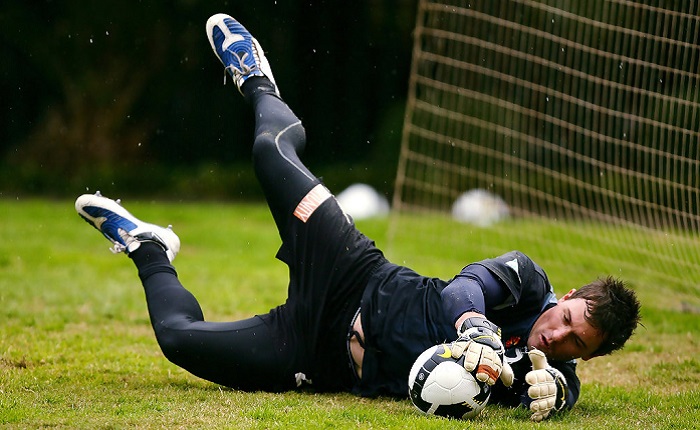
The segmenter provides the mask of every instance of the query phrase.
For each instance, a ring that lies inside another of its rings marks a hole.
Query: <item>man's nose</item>
[[[556,343],[560,343],[564,341],[570,334],[570,328],[566,327],[562,327],[555,330],[552,333],[552,337],[551,341]]]

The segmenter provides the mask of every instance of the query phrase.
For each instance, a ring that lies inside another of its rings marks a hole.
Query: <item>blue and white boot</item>
[[[259,43],[246,28],[230,16],[225,14],[217,14],[210,17],[206,24],[207,36],[214,52],[230,75],[240,91],[243,84],[248,78],[255,76],[263,76],[269,79],[275,87],[275,92],[279,94],[270,66]]]
[[[79,196],[75,203],[75,207],[79,215],[88,223],[103,234],[114,246],[109,249],[114,253],[124,252],[128,254],[139,248],[142,242],[150,241],[159,244],[166,252],[168,258],[172,263],[180,248],[180,241],[178,237],[173,231],[171,225],[166,228],[144,222],[135,217],[122,207],[120,202],[104,197],[99,191],[94,194],[86,194]]]

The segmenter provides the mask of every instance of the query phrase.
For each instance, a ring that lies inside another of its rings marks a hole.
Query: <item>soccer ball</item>
[[[423,352],[415,362],[409,374],[408,384],[409,388],[409,395],[414,405],[425,414],[456,418],[474,418],[482,411],[487,404],[491,393],[491,387],[479,381],[464,368],[464,356],[457,359],[452,358],[448,343],[431,347]]]
[[[510,211],[509,207],[501,197],[482,189],[474,189],[460,195],[455,201],[452,207],[452,215],[454,219],[460,222],[472,224],[481,227],[487,227],[509,217]]]
[[[386,198],[372,187],[366,184],[357,183],[350,186],[338,194],[336,198],[343,211],[348,214],[355,220],[360,220],[375,217],[381,217],[387,215],[390,210],[390,206]]]

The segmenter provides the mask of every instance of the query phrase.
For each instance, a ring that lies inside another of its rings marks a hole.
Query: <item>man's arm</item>
[[[491,272],[480,266],[467,266],[442,290],[441,297],[443,308],[447,316],[458,330],[464,321],[475,313],[482,317],[486,316],[486,309],[495,307],[505,302],[512,295]]]
[[[488,320],[485,315],[487,306],[502,302],[507,297],[497,279],[484,269],[481,277],[471,273],[468,266],[448,284],[441,293],[442,304],[447,316],[455,326],[459,337],[452,345],[451,351],[454,358],[464,357],[464,367],[468,372],[476,371],[476,378],[492,386],[500,378],[507,387],[513,383],[513,372],[509,365],[503,361],[504,348],[500,338],[500,328]]]

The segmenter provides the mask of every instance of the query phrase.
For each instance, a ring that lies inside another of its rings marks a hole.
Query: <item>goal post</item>
[[[393,200],[394,212],[448,214],[455,200],[467,190],[484,189],[504,199],[514,220],[540,220],[551,225],[551,236],[528,239],[528,232],[514,233],[514,243],[538,260],[556,264],[575,255],[601,259],[600,267],[642,283],[654,278],[698,295],[700,276],[700,2],[667,2],[604,0],[594,2],[550,0],[420,0],[418,8],[408,99]],[[402,217],[392,217],[392,225]]]

